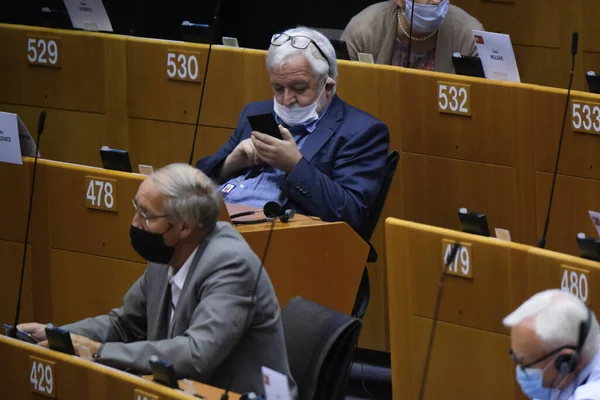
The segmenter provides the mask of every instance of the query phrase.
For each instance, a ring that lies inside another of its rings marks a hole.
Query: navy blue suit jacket
[[[363,111],[349,105],[336,96],[332,99],[324,117],[319,121],[315,130],[308,135],[300,150],[303,157],[280,185],[281,190],[286,192],[289,200],[286,206],[304,214],[316,216],[325,221],[344,221],[357,230],[367,218],[371,207],[382,183],[386,158],[389,146],[389,131],[385,124]],[[251,136],[251,129],[246,116],[273,112],[273,100],[247,104],[242,112],[236,129],[228,141],[214,155],[198,160],[196,167],[214,179],[226,158],[241,141]],[[235,175],[240,175],[246,171],[238,171]]]

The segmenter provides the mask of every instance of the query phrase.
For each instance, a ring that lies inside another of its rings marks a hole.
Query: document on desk
[[[83,1],[79,0],[65,0],[64,3],[71,20],[72,26],[76,29],[82,29],[88,31],[97,31],[114,32],[107,13],[101,0],[87,0]]]
[[[267,400],[291,400],[290,392],[289,387],[288,380],[287,376],[271,369],[263,366],[261,369],[263,377],[264,390],[265,394]]]
[[[472,30],[475,41],[485,74],[487,79],[508,81],[520,83],[520,77],[511,41],[509,35],[482,31],[476,30]]]

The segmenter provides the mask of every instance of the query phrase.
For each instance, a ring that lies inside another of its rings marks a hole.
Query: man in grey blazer
[[[133,202],[136,211],[130,230],[132,247],[148,262],[147,269],[126,294],[121,307],[101,316],[86,319],[63,327],[71,333],[74,345],[88,347],[97,362],[120,369],[130,368],[145,374],[150,373],[149,360],[152,355],[172,363],[179,378],[188,378],[237,392],[263,392],[261,366],[266,366],[288,376],[293,394],[295,387],[289,368],[278,301],[266,271],[260,273],[254,305],[252,301],[252,292],[261,267],[261,262],[238,232],[229,223],[217,222],[220,205],[220,196],[210,179],[198,170],[185,164],[171,164],[155,172],[141,184]],[[46,340],[44,326],[36,323],[18,325],[20,329],[29,332],[38,340]]]

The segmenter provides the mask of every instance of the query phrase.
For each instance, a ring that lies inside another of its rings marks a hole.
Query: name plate
[[[27,37],[27,44],[26,55],[29,65],[37,65],[51,67],[61,67],[61,62],[60,39],[53,37],[44,37],[29,35]]]
[[[594,134],[600,134],[600,103],[592,103],[573,100],[571,103],[571,116],[572,130],[576,132],[580,132]]]
[[[159,397],[155,395],[150,394],[138,389],[134,389],[134,395],[133,399],[136,400],[159,400]]]
[[[587,305],[590,306],[590,295],[589,291],[590,285],[590,276],[589,271],[580,269],[565,265],[561,265],[560,276],[561,274],[561,285],[560,283],[561,290],[569,292],[576,296]]]
[[[438,81],[438,111],[441,113],[445,113],[466,116],[471,116],[471,98],[470,85]]]
[[[198,53],[174,51],[175,50],[167,50],[167,59],[166,70],[167,78],[171,80],[176,80],[194,83],[199,83],[201,82],[199,70],[199,62],[200,54]]]
[[[29,379],[31,386],[31,390],[35,393],[43,395],[52,398],[56,398],[56,384],[55,367],[54,362],[42,359],[34,356],[29,356],[30,364],[30,374]]]
[[[86,207],[88,208],[113,212],[118,212],[117,199],[117,189],[116,180],[85,176],[86,200]]]
[[[461,243],[454,260],[446,270],[445,262],[450,255],[453,247],[456,241],[454,240],[442,239],[442,266],[446,271],[447,274],[469,279],[473,279],[474,269],[473,267],[472,248],[471,244],[467,243]]]

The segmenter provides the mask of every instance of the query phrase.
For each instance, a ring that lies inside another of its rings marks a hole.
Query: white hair
[[[292,57],[299,54],[304,56],[311,66],[318,80],[324,81],[329,77],[336,81],[337,76],[337,64],[335,51],[330,41],[321,33],[315,30],[305,27],[296,27],[298,28],[289,29],[282,33],[291,36],[305,36],[313,40],[326,56],[326,61],[323,56],[313,44],[309,45],[306,49],[298,49],[293,47],[290,40],[279,46],[271,45],[268,50],[266,60],[267,70],[271,71],[275,68],[279,68],[288,63]]]
[[[551,289],[536,294],[526,301],[503,320],[504,326],[511,327],[520,324],[526,320],[532,318],[535,332],[540,339],[546,351],[551,351],[559,347],[567,345],[577,346],[579,338],[580,323],[588,321],[588,308],[579,298],[569,292],[562,291],[558,289]],[[593,358],[599,348],[600,330],[596,316],[592,313],[590,330],[584,343],[582,354],[584,358]]]
[[[153,172],[148,179],[154,184],[158,191],[167,197],[164,205],[166,215],[171,223],[176,223],[182,221],[196,221],[201,228],[212,230],[216,224],[220,209],[220,195],[212,181],[198,169],[183,163],[176,163],[168,165]]]

